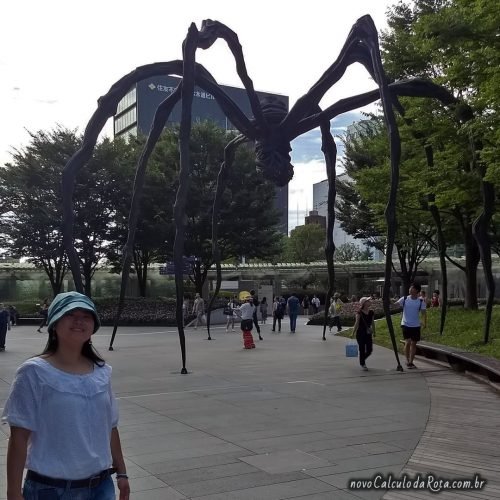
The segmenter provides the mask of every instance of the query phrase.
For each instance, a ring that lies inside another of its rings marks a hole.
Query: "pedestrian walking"
[[[317,314],[319,312],[320,304],[320,299],[315,295],[314,294],[312,301],[311,299],[311,304],[313,308],[313,314]]]
[[[10,316],[10,321],[12,326],[16,326],[19,314],[15,306],[9,304],[8,309]]]
[[[410,369],[415,369],[416,367],[413,362],[416,352],[416,347],[421,338],[421,327],[426,328],[427,324],[426,303],[419,295],[422,287],[417,283],[411,283],[409,291],[409,295],[401,297],[395,302],[402,307],[402,313],[401,324],[405,346],[406,366]]]
[[[257,313],[257,309],[259,305],[259,301],[255,291],[256,290],[250,290],[250,294],[252,298],[252,301],[254,308],[255,306],[253,318],[253,323],[255,326],[258,334],[259,340],[263,340],[262,336],[261,335],[261,330],[258,322]]]
[[[309,316],[309,298],[306,294],[303,298],[302,303],[303,313],[305,316]]]
[[[431,303],[431,307],[434,308],[438,308],[441,306],[440,291],[438,290],[434,290],[432,294]]]
[[[268,313],[267,314],[268,309],[267,298],[265,297],[263,297],[259,307],[260,308],[261,316],[261,324],[266,324],[267,317]]]
[[[296,324],[297,318],[299,311],[299,307],[300,303],[298,298],[296,297],[295,293],[291,293],[293,294],[288,298],[287,305],[288,312],[290,320],[290,329],[291,333],[295,333],[296,329]]]
[[[196,293],[192,311],[192,313],[196,316],[196,320],[194,328],[197,329],[199,325],[203,325],[204,323],[205,306],[204,301],[201,297],[199,293]]]
[[[375,335],[374,311],[370,309],[371,303],[371,297],[362,297],[359,302],[359,309],[356,315],[355,326],[354,324],[352,337],[356,337],[359,349],[359,362],[362,370],[367,371],[366,360],[372,353],[373,349],[373,338]]]
[[[0,303],[0,352],[5,351],[5,346],[7,331],[11,329],[10,312],[5,308],[4,304]]]
[[[285,310],[285,304],[281,301],[279,296],[276,296],[273,303],[273,322],[272,331],[275,332],[276,330],[276,322],[278,325],[278,332],[282,331],[281,330],[281,322],[284,316]]]
[[[47,297],[43,302],[40,309],[39,314],[42,318],[38,328],[36,332],[43,333],[41,329],[45,326],[47,325],[47,318],[49,306],[49,301]]]
[[[329,320],[329,330],[331,333],[333,325],[337,327],[337,333],[340,333],[342,330],[340,314],[343,306],[343,303],[340,297],[340,293],[335,293],[333,297],[330,300],[330,304],[328,312]]]
[[[240,326],[243,334],[244,349],[250,349],[255,348],[255,344],[253,339],[252,330],[254,322],[254,315],[256,307],[253,304],[253,299],[250,295],[245,297],[244,302],[239,308],[235,309],[237,313],[241,318],[241,322]]]
[[[224,308],[224,311],[223,311],[226,316],[226,332],[230,331],[229,330],[229,326],[231,325],[231,329],[234,333],[235,318],[235,314],[234,309],[239,306],[237,306],[236,300],[236,296],[233,296],[228,302]]]
[[[67,500],[71,499],[112,500],[116,498],[111,476],[115,471],[120,500],[129,500],[130,489],[118,431],[118,411],[110,380],[111,370],[92,345],[91,338],[101,325],[94,303],[86,296],[74,291],[56,295],[48,311],[48,341],[42,353],[26,361],[18,368],[1,419],[9,424],[11,432],[7,452],[7,499],[12,500]],[[24,467],[27,471],[23,487],[22,483]]]

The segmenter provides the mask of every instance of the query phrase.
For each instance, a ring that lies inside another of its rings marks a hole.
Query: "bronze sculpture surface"
[[[218,21],[204,20],[200,30],[192,23],[183,44],[183,60],[157,63],[139,67],[116,82],[98,102],[98,107],[87,126],[82,147],[68,162],[63,175],[64,211],[63,230],[66,250],[77,290],[83,290],[77,257],[72,244],[73,211],[72,198],[76,174],[90,158],[98,136],[108,119],[115,114],[119,102],[136,82],[155,75],[178,75],[182,78],[177,88],[158,106],[148,139],[138,163],[129,219],[129,236],[123,252],[123,271],[118,316],[122,311],[145,173],[149,157],[175,104],[182,100],[182,115],[180,127],[180,179],[174,210],[176,229],[174,257],[177,302],[176,313],[182,356],[182,373],[187,373],[185,341],[182,312],[183,292],[182,259],[185,236],[183,222],[189,179],[189,142],[191,126],[191,108],[195,84],[213,95],[221,108],[240,134],[227,145],[218,177],[213,209],[212,242],[218,276],[217,285],[211,305],[220,288],[220,262],[217,241],[217,217],[227,169],[231,168],[236,148],[244,143],[254,142],[257,170],[278,186],[285,186],[293,176],[290,154],[292,140],[310,130],[320,127],[329,184],[328,201],[328,223],[325,249],[330,283],[326,299],[329,304],[335,278],[333,262],[335,247],[333,242],[336,146],[330,131],[330,121],[338,115],[371,103],[380,98],[388,131],[391,155],[391,190],[385,214],[387,223],[387,245],[383,294],[384,309],[397,362],[397,369],[402,371],[389,309],[390,292],[391,260],[396,231],[396,200],[399,176],[400,140],[393,108],[401,110],[397,96],[429,97],[438,99],[446,105],[454,105],[457,101],[448,91],[428,81],[417,79],[388,82],[382,64],[376,28],[370,16],[363,16],[354,24],[338,57],[322,76],[295,104],[289,112],[277,101],[260,102],[247,72],[242,50],[236,33]],[[235,60],[237,72],[246,90],[253,114],[253,119],[249,119],[219,86],[213,77],[195,58],[197,49],[208,49],[218,39],[223,39],[227,44]],[[340,100],[325,109],[320,108],[319,101],[340,79],[350,64],[361,63],[377,84],[378,89]],[[117,328],[115,323],[110,349],[113,343]],[[210,319],[208,315],[208,335],[210,340]],[[324,341],[326,328],[326,314],[325,310]]]

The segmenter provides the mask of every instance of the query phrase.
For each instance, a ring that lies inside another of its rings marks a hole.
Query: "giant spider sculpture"
[[[391,258],[395,239],[396,221],[395,207],[399,175],[400,141],[393,108],[401,109],[397,96],[409,96],[437,98],[446,105],[456,104],[455,98],[443,88],[427,81],[414,79],[389,83],[383,70],[376,28],[370,16],[364,16],[354,24],[337,59],[307,93],[300,98],[288,113],[281,103],[271,101],[260,103],[246,68],[241,46],[235,33],[222,23],[210,20],[204,20],[200,30],[192,23],[183,44],[183,60],[156,63],[139,67],[115,83],[106,95],[99,99],[97,109],[87,125],[82,146],[68,162],[63,173],[64,241],[76,288],[82,292],[83,287],[76,253],[72,244],[73,211],[72,200],[76,174],[90,158],[98,137],[107,120],[116,113],[118,103],[136,82],[157,75],[177,75],[182,78],[176,89],[158,106],[148,138],[138,162],[129,218],[129,235],[123,251],[123,270],[117,320],[122,312],[146,168],[149,157],[175,104],[182,99],[179,146],[180,152],[180,179],[174,210],[176,229],[174,256],[176,291],[176,315],[182,355],[182,373],[186,373],[186,354],[182,312],[183,290],[182,260],[185,236],[183,220],[190,174],[189,143],[191,124],[191,109],[195,84],[213,95],[221,108],[240,133],[225,147],[224,160],[219,171],[213,208],[212,231],[213,254],[217,270],[217,287],[208,312],[220,288],[221,272],[217,235],[218,210],[225,187],[226,171],[231,168],[236,149],[243,143],[254,142],[257,170],[278,186],[285,186],[293,176],[290,154],[292,140],[310,130],[320,127],[329,185],[327,238],[325,250],[329,276],[328,303],[332,294],[334,281],[334,256],[333,227],[334,223],[336,146],[330,131],[330,121],[336,116],[381,99],[389,136],[391,157],[391,181],[390,194],[386,210],[387,230],[387,245],[383,294],[383,302],[398,368],[402,372],[390,312]],[[201,65],[196,63],[195,56],[198,49],[208,49],[219,37],[226,42],[235,59],[237,72],[246,90],[254,119],[249,119],[219,86],[210,73]],[[357,62],[363,65],[378,85],[378,89],[343,99],[324,109],[319,108],[319,102],[325,94],[342,76],[348,66]],[[111,350],[117,328],[116,319],[110,346]],[[325,341],[326,316],[322,335]],[[208,331],[210,340],[210,316],[208,316]]]

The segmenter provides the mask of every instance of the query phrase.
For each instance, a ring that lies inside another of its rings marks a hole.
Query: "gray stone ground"
[[[430,408],[430,394],[422,372],[436,370],[435,366],[421,362],[419,371],[395,372],[394,353],[378,346],[368,361],[369,372],[361,372],[356,359],[344,357],[346,339],[327,334],[327,342],[322,341],[320,327],[307,327],[303,318],[299,318],[296,334],[290,335],[286,319],[281,333],[272,333],[270,324],[262,326],[264,339],[252,350],[243,350],[240,331],[226,333],[220,325],[213,330],[214,341],[207,341],[205,330],[187,329],[187,375],[180,375],[181,362],[177,332],[171,328],[131,327],[119,329],[114,352],[106,351],[112,328],[103,327],[95,336],[94,343],[113,367],[113,385],[120,404],[120,429],[134,500],[163,500],[186,499],[206,500],[337,499],[374,499],[383,497],[384,491],[352,491],[347,488],[351,478],[370,478],[376,472],[398,475],[410,457],[426,426]],[[18,326],[8,333],[6,353],[0,353],[0,408],[5,400],[15,369],[26,358],[42,349],[47,336],[35,333],[36,326]],[[0,498],[5,499],[5,459],[9,426],[0,427]]]

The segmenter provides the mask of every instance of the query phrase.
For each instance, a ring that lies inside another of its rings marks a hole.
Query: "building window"
[[[117,109],[117,115],[131,106],[136,103],[136,87],[134,87],[126,94],[118,104]]]
[[[134,107],[119,117],[115,119],[114,126],[114,131],[115,135],[119,134],[123,130],[128,128],[132,125],[137,123],[137,111],[136,107]]]
[[[120,134],[120,137],[124,139],[127,143],[130,139],[131,138],[136,138],[137,136],[137,126],[135,126],[131,128],[126,130]]]

